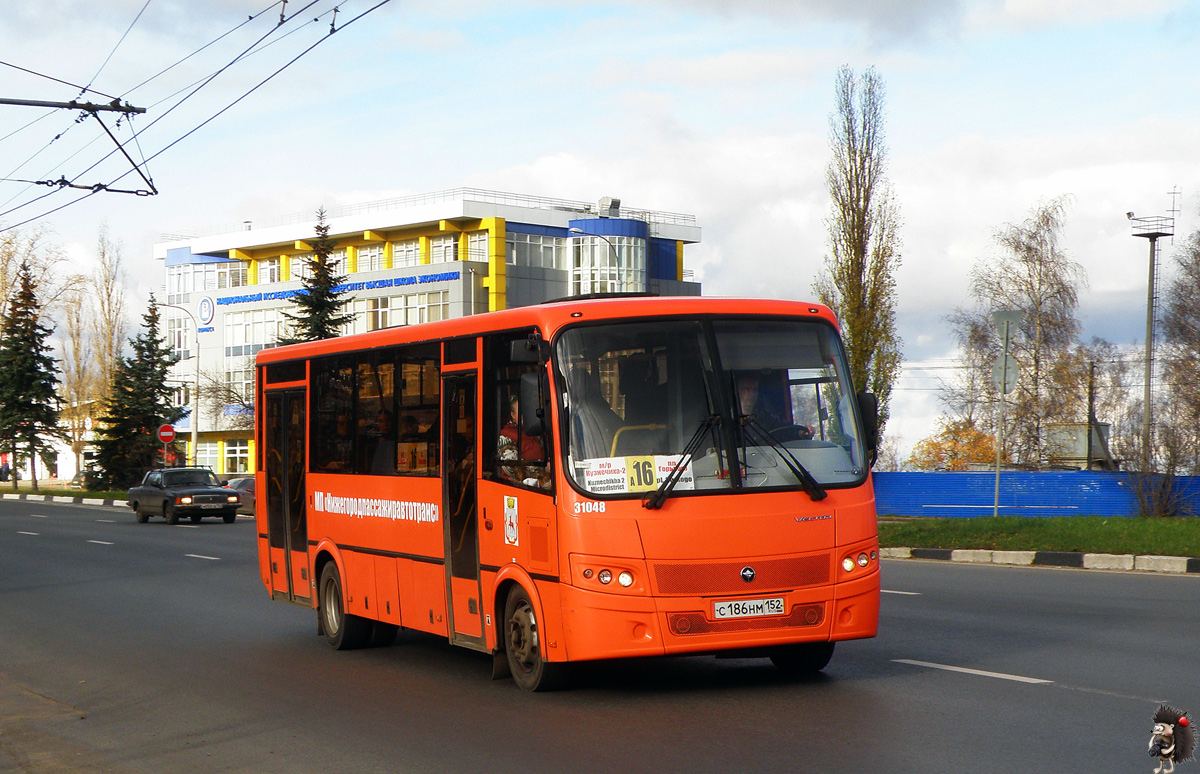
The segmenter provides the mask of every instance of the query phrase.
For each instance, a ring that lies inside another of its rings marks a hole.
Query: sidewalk
[[[967,549],[945,549],[896,547],[879,549],[881,558],[902,559],[918,559],[1017,566],[1037,566],[1071,568],[1095,570],[1138,571],[1184,574],[1200,574],[1200,558],[1149,555],[1084,553],[1052,551],[1002,551]]]
[[[123,499],[106,499],[87,497],[82,493],[77,496],[50,495],[31,492],[33,491],[14,493],[10,491],[2,493],[2,500],[21,500],[41,502],[71,503],[78,504],[110,506],[119,505],[126,505],[127,501]]]

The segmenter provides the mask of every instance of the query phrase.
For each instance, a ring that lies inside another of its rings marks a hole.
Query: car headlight
[[[231,503],[236,503],[240,502],[239,496],[235,495],[231,495],[227,497],[227,501]]]
[[[177,504],[184,505],[189,505],[193,503],[193,498],[190,496],[182,496],[177,498]]]

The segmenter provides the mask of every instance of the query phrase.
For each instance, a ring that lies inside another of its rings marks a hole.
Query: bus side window
[[[437,477],[440,473],[440,349],[440,344],[432,343],[401,347],[395,351],[395,402],[398,427],[396,441],[396,467],[399,475]]]
[[[526,341],[532,330],[487,337],[485,349],[484,426],[495,443],[490,449],[485,441],[485,451],[490,457],[485,466],[485,477],[508,484],[539,489],[544,491],[552,488],[552,470],[549,460],[549,433],[539,437],[526,434],[519,421],[520,411],[519,387],[522,374],[535,373],[545,367],[539,363],[514,362],[511,355],[513,341]]]

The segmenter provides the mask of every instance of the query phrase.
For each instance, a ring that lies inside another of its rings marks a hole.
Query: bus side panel
[[[347,598],[346,611],[351,614],[376,619],[376,609],[378,601],[375,592],[375,576],[374,557],[351,550],[343,550],[343,557],[345,576],[344,581]]]
[[[540,631],[543,638],[542,649],[543,657],[550,662],[565,661],[569,658],[563,629],[562,602],[559,582],[535,580],[535,587],[540,601],[542,616]]]
[[[418,561],[411,561],[411,597],[402,598],[402,617],[404,627],[448,637],[448,628],[446,598],[446,572],[443,564]]]
[[[479,582],[474,579],[451,577],[454,611],[455,629],[457,633],[475,637],[482,637],[479,609]]]
[[[877,523],[872,480],[869,478],[861,487],[841,493],[837,504],[835,529],[837,546],[844,546],[877,537]]]
[[[374,560],[377,601],[373,603],[374,617],[380,620],[399,625],[401,621],[397,575],[397,558],[375,556]]]
[[[480,565],[500,567],[510,563],[518,565],[532,574],[557,576],[559,572],[555,503],[550,495],[484,480],[480,480],[478,487],[480,508],[484,515],[480,538]]]

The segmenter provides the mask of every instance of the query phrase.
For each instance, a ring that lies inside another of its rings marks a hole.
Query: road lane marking
[[[86,542],[90,543],[102,545],[114,545],[114,543],[106,541],[96,540],[89,540]]]
[[[194,525],[188,524],[186,525],[182,524],[178,524],[177,527],[184,528],[195,529],[199,529],[199,525]]]
[[[881,593],[890,594],[913,596],[922,595],[918,592],[902,591],[881,589]]]
[[[1054,681],[1016,675],[979,670],[908,659],[894,659],[894,663],[900,663],[973,675],[989,677],[1031,684],[1047,684]]]
[[[34,518],[43,518],[41,519],[49,518],[48,515],[40,514],[32,514],[30,515]]]
[[[100,523],[115,523],[115,520],[109,519],[97,519],[96,521]]]
[[[218,557],[209,556],[194,554],[185,554],[186,557],[214,561],[218,561],[221,559]]]
[[[17,531],[17,535],[18,534],[33,536],[37,536],[40,534],[35,532],[21,531]]]

